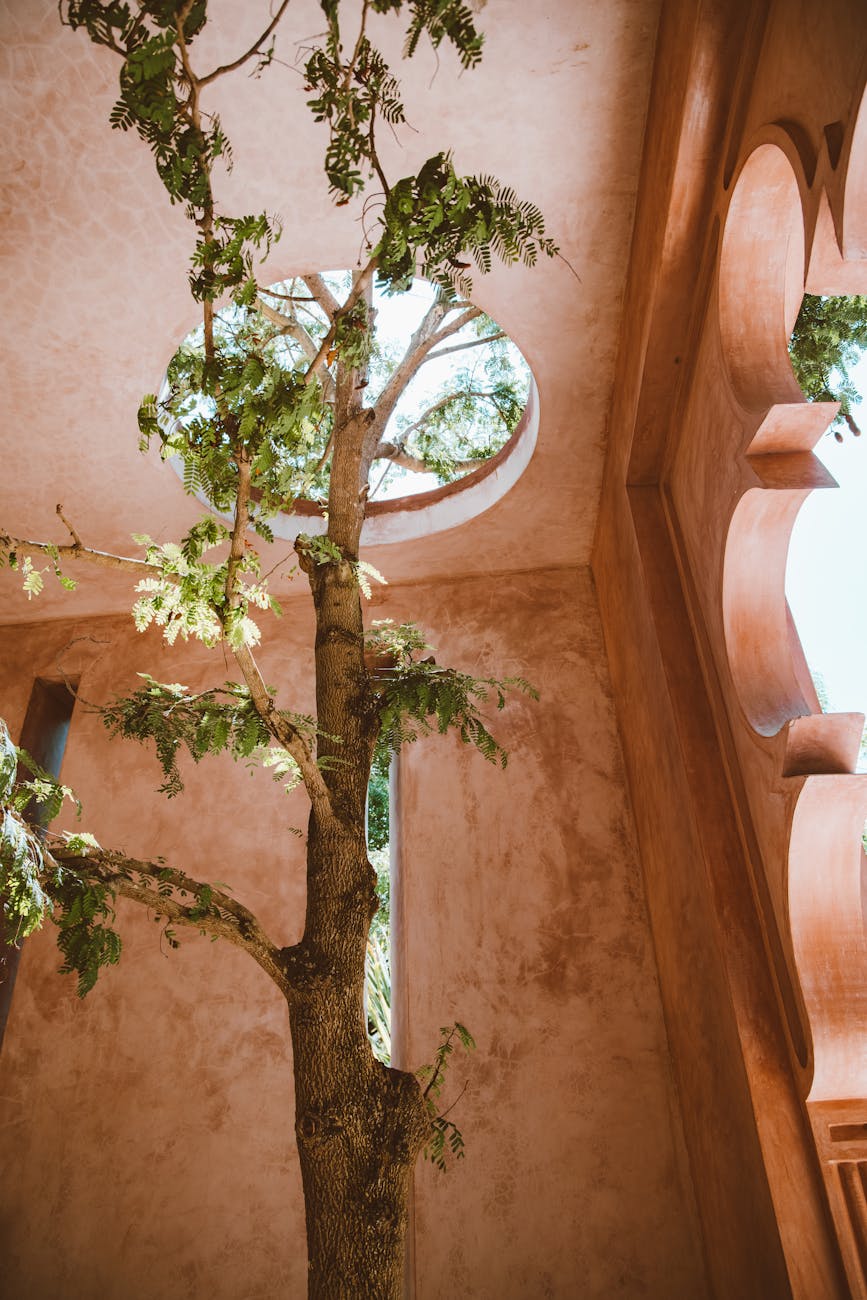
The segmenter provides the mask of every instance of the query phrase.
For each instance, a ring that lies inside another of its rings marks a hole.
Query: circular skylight
[[[528,425],[526,414],[532,381],[529,367],[517,347],[491,318],[470,302],[449,297],[431,283],[416,278],[405,292],[386,294],[374,287],[366,303],[361,299],[335,335],[334,324],[353,289],[351,271],[299,275],[269,285],[246,308],[230,304],[215,313],[215,340],[222,357],[237,358],[238,383],[246,385],[235,416],[241,422],[279,385],[312,394],[291,421],[269,433],[268,493],[275,533],[290,536],[294,526],[288,517],[299,512],[308,519],[327,503],[335,407],[350,401],[363,408],[376,439],[370,446],[367,510],[370,517],[399,509],[402,501],[416,513],[424,500],[440,501],[443,488],[480,475],[493,458],[502,463],[507,444]],[[178,381],[204,355],[202,326],[186,336],[168,371],[160,404],[173,427],[187,439],[197,424],[210,431],[218,423],[217,398],[202,395],[202,384],[184,400]],[[220,512],[227,509],[217,485],[193,480],[181,456],[172,460],[188,487]],[[505,492],[527,459],[531,448],[502,480],[492,499]],[[425,526],[424,532],[455,525],[452,510],[446,524]],[[492,503],[488,498],[472,514]],[[171,432],[166,447],[172,454]]]

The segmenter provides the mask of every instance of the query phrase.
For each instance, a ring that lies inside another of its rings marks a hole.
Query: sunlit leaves
[[[18,759],[17,750],[11,740],[5,721],[0,718],[0,802],[8,799],[12,792],[15,782]]]
[[[449,293],[468,294],[471,288],[466,255],[471,255],[480,271],[489,272],[494,254],[507,263],[521,262],[532,267],[540,254],[552,256],[558,251],[554,242],[544,235],[544,218],[534,203],[518,201],[515,192],[492,177],[459,177],[455,171],[450,154],[440,153],[427,160],[416,176],[405,177],[391,187],[382,212],[382,232],[375,247],[380,279],[394,293],[407,287],[418,270]]]
[[[392,619],[372,620],[370,628],[365,632],[365,649],[368,656],[381,658],[393,666],[409,666],[415,656],[424,651],[429,651],[433,648],[425,641],[425,635],[418,626],[412,623],[395,623]]]
[[[538,693],[524,678],[477,678],[450,668],[440,667],[431,656],[417,661],[414,656],[427,648],[414,625],[377,624],[367,638],[368,647],[385,657],[386,662],[373,668],[373,678],[380,723],[378,750],[381,754],[397,752],[402,745],[434,732],[442,734],[454,729],[463,743],[473,745],[489,761],[505,767],[508,754],[489,732],[479,707],[492,700],[498,710],[504,708],[508,691],[517,691],[538,699]],[[388,662],[390,645],[393,662]]]
[[[160,790],[171,797],[184,789],[177,758],[184,749],[197,764],[205,755],[227,752],[235,759],[270,768],[275,779],[291,789],[298,781],[297,765],[285,749],[274,744],[272,735],[257,712],[246,687],[228,681],[221,687],[194,694],[179,683],[160,683],[146,674],[141,674],[146,685],[128,697],[116,697],[101,713],[109,733],[144,742],[152,739],[165,778]],[[316,734],[316,724],[311,717],[281,711],[277,716],[287,721],[295,732],[312,740]]]
[[[158,436],[163,457],[179,456],[183,463],[186,490],[201,493],[220,511],[232,511],[237,496],[239,455],[248,458],[253,496],[250,505],[251,523],[269,540],[268,520],[306,491],[313,481],[331,429],[332,412],[323,399],[321,385],[306,378],[307,362],[288,347],[279,329],[253,309],[235,308],[224,310],[215,327],[215,356],[206,358],[201,332],[185,340],[169,364],[165,391],[158,402],[149,395],[140,406],[139,425],[144,444]]]
[[[226,564],[210,564],[202,561],[201,556],[227,536],[226,528],[212,519],[192,528],[183,545],[172,543],[157,545],[146,535],[136,535],[134,540],[145,547],[147,562],[155,568],[155,576],[142,579],[136,586],[137,598],[132,611],[137,631],[145,631],[152,623],[162,628],[167,641],[172,645],[180,634],[184,639],[195,638],[207,645],[216,645],[223,633],[223,625],[218,615],[225,602]]]
[[[41,925],[47,905],[47,898],[42,884],[43,860],[41,846],[33,831],[12,807],[0,808],[0,893],[3,916],[7,927],[16,938],[25,937]]]
[[[850,409],[859,399],[859,393],[849,376],[849,368],[859,359],[867,345],[867,296],[856,295],[823,297],[807,294],[803,299],[789,346],[794,371],[804,393],[813,401],[839,401],[841,413],[832,426],[838,440],[842,440],[842,429],[848,427],[855,434],[861,433]]]
[[[48,914],[58,928],[58,944],[64,956],[63,972],[77,972],[80,997],[92,988],[101,966],[118,961],[121,940],[105,922],[113,919],[111,891],[106,887],[83,880],[72,867],[59,867],[44,846],[41,829],[56,817],[65,801],[74,798],[70,789],[60,784],[23,750],[12,744],[5,723],[0,719],[0,903],[4,925],[11,941],[18,942],[40,927]],[[91,834],[81,833],[66,838],[66,847],[83,855],[98,844]]]

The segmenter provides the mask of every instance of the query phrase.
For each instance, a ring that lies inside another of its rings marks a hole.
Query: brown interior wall
[[[655,80],[636,219],[600,520],[593,562],[646,884],[662,996],[712,1284],[719,1297],[861,1295],[858,1284],[844,1275],[805,1104],[810,1047],[785,928],[788,837],[792,811],[803,785],[781,775],[786,732],[766,741],[752,732],[732,686],[722,622],[723,553],[728,519],[749,477],[740,457],[762,414],[739,409],[720,356],[717,287],[719,237],[740,166],[763,131],[787,134],[811,184],[825,144],[824,125],[837,120],[848,140],[860,96],[867,45],[862,6],[849,2],[821,8],[789,0],[763,6],[674,3],[664,7]],[[773,287],[757,276],[744,289],[744,313]],[[819,193],[805,200],[808,243]],[[827,169],[833,204],[840,208],[839,180]],[[702,114],[681,111],[702,102]]]
[[[454,1087],[470,1082],[455,1114],[467,1142],[467,1158],[447,1177],[423,1164],[416,1179],[415,1297],[634,1296],[693,1300],[706,1294],[697,1226],[667,1051],[593,586],[587,569],[390,590],[374,614],[413,617],[429,630],[441,662],[525,676],[541,689],[541,701],[515,701],[495,722],[512,755],[505,773],[442,738],[415,745],[401,759],[399,813],[406,1018],[401,1051],[412,1066],[429,1059],[440,1024],[464,1020],[478,1040],[478,1053],[453,1068]],[[303,1215],[294,1154],[290,1055],[285,1011],[263,976],[243,955],[192,937],[174,954],[161,951],[158,926],[121,908],[126,952],[82,1004],[62,976],[50,930],[27,943],[0,1067],[4,1112],[2,1219],[3,1295],[90,1298],[304,1295]],[[187,791],[171,804],[153,792],[159,778],[154,758],[130,742],[108,743],[98,718],[77,705],[62,775],[85,800],[85,824],[104,843],[176,861],[205,878],[229,880],[281,943],[296,938],[303,896],[300,843],[282,834],[286,824],[303,825],[303,800],[217,760],[190,771]],[[156,637],[139,638],[125,620],[6,629],[0,652],[0,709],[18,726],[32,671],[44,672],[58,660],[80,673],[83,698],[98,701],[136,684],[135,671],[156,662]],[[285,622],[282,655],[263,660],[266,679],[279,678],[303,705],[307,618],[294,603]],[[226,673],[220,656],[186,648],[171,651],[159,670],[194,687]],[[243,801],[232,811],[230,782]]]
[[[489,661],[536,684],[541,700],[511,706],[497,723],[512,757],[506,772],[498,772],[446,739],[410,748],[400,761],[399,847],[406,899],[400,943],[406,951],[408,1030],[400,1049],[408,1063],[427,1059],[441,1024],[464,1020],[479,1041],[477,1057],[453,1066],[452,1096],[470,1079],[457,1113],[470,1145],[464,1166],[445,1179],[422,1167],[416,1181],[416,1276],[418,1297],[647,1296],[685,1299],[707,1295],[691,1188],[685,1170],[677,1101],[668,1070],[668,1057],[593,583],[586,568],[555,573],[507,576],[492,584],[476,580],[413,592],[413,608],[452,661],[481,667]]]

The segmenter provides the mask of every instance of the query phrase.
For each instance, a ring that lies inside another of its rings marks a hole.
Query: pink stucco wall
[[[413,1269],[417,1297],[652,1296],[693,1300],[705,1294],[690,1183],[686,1170],[592,581],[581,568],[389,591],[375,615],[413,616],[429,630],[442,663],[530,677],[543,694],[540,702],[518,701],[496,720],[513,757],[504,774],[444,738],[419,743],[400,758],[399,783],[401,1057],[412,1066],[429,1059],[439,1025],[461,1018],[478,1038],[478,1053],[453,1076],[470,1082],[456,1114],[467,1141],[467,1159],[446,1177],[424,1164],[417,1174]],[[193,937],[168,957],[161,951],[158,926],[122,908],[125,955],[83,1004],[56,970],[58,958],[50,932],[37,936],[25,950],[0,1065],[4,1109],[2,1249],[5,1294],[68,1298],[304,1296],[303,1210],[293,1141],[291,1065],[285,1009],[261,972],[241,954]],[[228,880],[281,943],[297,937],[303,903],[301,844],[283,828],[303,824],[303,799],[217,759],[190,771],[186,792],[171,804],[156,794],[155,759],[130,742],[107,743],[99,719],[77,705],[62,774],[85,800],[85,823],[102,841],[141,855],[160,854],[206,878]],[[144,667],[195,686],[224,678],[223,656],[186,647],[164,654],[155,635],[138,636],[125,620],[8,628],[0,647],[0,708],[15,726],[23,715],[31,673],[81,670],[81,695],[96,702],[133,685]],[[287,611],[278,653],[263,656],[263,671],[303,708],[310,620],[301,598]]]

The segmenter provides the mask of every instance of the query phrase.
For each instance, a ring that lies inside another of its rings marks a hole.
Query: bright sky
[[[860,439],[845,431],[842,444],[826,434],[814,450],[840,485],[838,489],[814,490],[801,508],[791,539],[787,572],[786,592],[812,674],[823,679],[831,711],[867,713],[867,488],[867,401],[852,412],[865,433]],[[867,394],[867,353],[850,373],[861,394]]]
[[[390,297],[375,291],[374,304],[377,310],[377,333],[381,340],[395,348],[399,356],[434,298],[434,287],[424,280],[414,279],[411,291]],[[472,352],[466,355],[459,354],[427,363],[413,382],[411,390],[416,413],[421,413],[427,405],[448,389],[451,375],[474,356]],[[373,495],[379,500],[411,495],[438,487],[440,482],[436,475],[407,472],[394,469],[388,473],[383,487],[377,489],[382,471],[372,474]],[[517,348],[509,340],[508,345],[516,369],[526,371],[526,363]],[[449,345],[476,336],[469,326],[449,341]],[[486,350],[479,348],[476,358]]]

